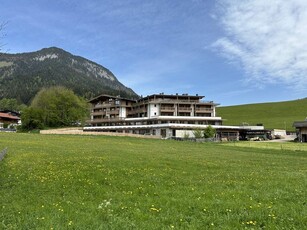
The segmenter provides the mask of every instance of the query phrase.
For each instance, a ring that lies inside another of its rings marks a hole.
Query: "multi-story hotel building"
[[[213,101],[203,101],[204,96],[194,96],[186,94],[178,95],[166,95],[162,93],[152,95],[135,100],[106,95],[101,95],[90,100],[91,106],[91,118],[87,123],[91,126],[84,127],[84,131],[98,131],[113,132],[128,133],[146,135],[155,135],[163,137],[182,137],[186,134],[192,135],[194,129],[203,129],[210,125],[217,130],[220,137],[226,136],[231,139],[239,139],[239,133],[238,131],[239,127],[235,126],[222,126],[222,117],[217,117],[215,109],[216,105]]]

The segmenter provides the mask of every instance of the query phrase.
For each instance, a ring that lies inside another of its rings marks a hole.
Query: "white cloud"
[[[214,16],[221,23],[222,27],[225,31],[225,37],[220,38],[214,42],[213,47],[230,61],[239,63],[245,70],[248,82],[253,82],[257,85],[261,85],[281,83],[300,89],[307,89],[307,0],[291,0],[287,1],[281,0],[248,0],[244,1],[238,0],[220,0],[218,8],[219,12]]]

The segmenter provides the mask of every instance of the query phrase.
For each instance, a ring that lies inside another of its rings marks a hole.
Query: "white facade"
[[[160,116],[160,105],[158,104],[149,104],[148,108],[148,112],[149,118]]]
[[[122,118],[126,118],[127,116],[126,107],[120,107],[119,110],[119,117]]]

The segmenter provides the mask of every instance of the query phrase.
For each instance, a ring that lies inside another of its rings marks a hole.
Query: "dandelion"
[[[249,225],[256,225],[256,223],[258,222],[254,221],[250,220],[252,221],[247,221],[246,224]]]
[[[152,207],[151,206],[150,211],[160,212],[161,210],[161,208],[155,208],[153,204]]]
[[[73,222],[70,220],[68,224],[70,226],[71,226]]]
[[[110,200],[104,200],[100,205],[99,203],[98,209],[102,209],[107,207],[111,205],[111,200],[113,199],[108,199]]]
[[[158,212],[161,210],[158,209],[153,207],[151,208],[150,209],[150,210]]]

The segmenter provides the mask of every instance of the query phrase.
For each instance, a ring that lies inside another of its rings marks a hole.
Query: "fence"
[[[6,148],[0,152],[0,161],[3,159],[7,152],[7,148]]]

